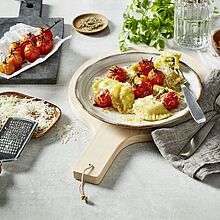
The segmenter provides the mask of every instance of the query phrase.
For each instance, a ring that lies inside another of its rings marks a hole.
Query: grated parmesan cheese
[[[63,124],[65,125],[60,125],[57,129],[57,135],[58,139],[60,139],[62,143],[62,144],[66,144],[70,139],[74,138],[74,140],[75,140],[79,139],[80,135],[80,131],[73,127],[72,125],[68,124]]]
[[[56,111],[56,108],[52,107],[50,107],[48,103],[46,103],[43,101],[39,101],[33,98],[19,98],[15,96],[0,95],[0,128],[2,128],[6,121],[7,121],[8,117],[19,117],[37,121],[38,124],[35,132],[41,132],[46,129],[50,127],[55,121],[56,119],[55,115]]]
[[[50,142],[54,142],[54,140],[62,142],[60,143],[62,144],[66,144],[71,141],[73,141],[78,142],[79,140],[84,143],[87,143],[88,139],[89,140],[88,136],[89,138],[88,130],[84,128],[79,124],[75,121],[71,123],[66,123],[62,122],[62,118],[61,121],[56,124],[52,130],[52,131],[48,137]]]

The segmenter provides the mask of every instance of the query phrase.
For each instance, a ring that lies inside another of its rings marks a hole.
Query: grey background
[[[119,155],[100,185],[85,184],[85,190],[93,204],[89,206],[84,204],[80,199],[78,191],[78,182],[72,176],[72,170],[80,155],[87,146],[93,135],[91,129],[86,127],[76,119],[70,108],[67,96],[68,83],[77,68],[90,58],[118,49],[118,35],[121,29],[122,21],[122,14],[126,6],[132,1],[126,0],[73,0],[45,0],[42,12],[44,17],[65,17],[64,36],[72,34],[72,40],[63,44],[57,85],[1,85],[0,91],[17,91],[45,99],[59,106],[64,112],[59,124],[67,124],[74,123],[75,127],[83,131],[79,138],[72,139],[66,144],[61,144],[60,140],[56,140],[54,130],[38,140],[32,140],[17,161],[4,165],[4,173],[0,178],[0,219],[12,220],[16,219],[23,220],[70,220],[98,219],[102,220],[109,219],[170,219],[179,220],[220,219],[220,175],[212,175],[204,182],[197,181],[174,169],[160,154],[153,143],[134,144],[128,147]],[[71,22],[74,17],[85,12],[98,12],[104,14],[109,20],[109,28],[99,34],[91,36],[83,35],[73,31]],[[19,3],[13,0],[1,0],[0,17],[11,17],[18,16],[19,8]],[[195,51],[182,50],[199,59]],[[219,18],[215,23],[216,27],[220,25]],[[215,1],[219,4],[219,0]]]

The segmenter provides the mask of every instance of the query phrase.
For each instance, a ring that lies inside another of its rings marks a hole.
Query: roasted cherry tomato
[[[161,96],[161,99],[163,104],[167,110],[171,110],[177,108],[179,104],[179,99],[178,95],[174,92],[170,91],[171,92],[166,93]]]
[[[139,62],[138,65],[138,69],[141,73],[143,75],[147,76],[150,71],[154,68],[154,64],[152,60],[152,57],[150,60],[146,59],[141,59],[143,60]]]
[[[36,34],[36,36],[39,35],[43,37],[47,40],[53,40],[53,35],[51,30],[47,28],[42,27],[40,28],[39,28]]]
[[[34,43],[30,43],[26,45],[24,51],[25,59],[30,62],[34,62],[36,60],[40,57],[40,49],[33,44]]]
[[[37,40],[34,34],[33,33],[30,33],[23,35],[20,43],[21,49],[21,54],[23,59],[25,59],[25,54],[24,52],[26,45],[31,44],[29,43],[35,44]]]
[[[15,67],[12,63],[7,61],[6,59],[5,62],[4,60],[1,64],[0,62],[0,72],[1,72],[5,74],[10,75],[14,73],[15,71]]]
[[[21,42],[20,46],[21,44],[20,48],[21,46],[21,55],[24,60],[25,58],[25,52],[24,52],[26,45],[30,44],[30,42],[28,41],[24,41],[26,42]]]
[[[36,36],[32,33],[30,31],[30,33],[23,35],[21,41],[24,42],[32,41],[32,42],[36,43]]]
[[[40,53],[43,55],[45,55],[49,53],[53,48],[53,41],[49,39],[47,40],[43,37],[42,36],[37,38],[36,46],[40,49]]]
[[[142,98],[148,95],[152,94],[153,90],[153,87],[150,81],[146,80],[147,81],[143,81],[134,88],[133,87],[133,92],[134,94],[136,99],[138,98]]]
[[[15,51],[20,53],[21,55],[21,46],[20,41],[15,41],[17,42],[13,42],[10,44],[9,51],[10,53]]]
[[[165,76],[163,72],[159,70],[155,69],[153,70],[151,70],[148,75],[148,79],[150,80],[153,85],[156,85],[154,84],[162,86],[164,81]]]
[[[128,77],[127,72],[125,69],[118,66],[114,66],[110,68],[108,73],[107,76],[109,78],[111,78],[117,80],[121,82],[125,82],[126,81]]]
[[[23,60],[21,54],[17,51],[12,51],[10,55],[7,57],[7,61],[10,62],[15,66],[16,70],[20,69],[23,63]]]
[[[95,103],[100,107],[104,108],[107,107],[111,107],[112,105],[112,101],[109,90],[108,89],[103,91],[102,91],[96,94],[94,98]]]

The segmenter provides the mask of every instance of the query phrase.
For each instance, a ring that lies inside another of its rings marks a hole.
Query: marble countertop
[[[85,190],[94,205],[87,205],[82,202],[78,190],[79,182],[73,178],[72,173],[74,165],[91,140],[93,135],[92,131],[81,123],[71,111],[67,94],[69,82],[77,68],[90,58],[118,49],[118,36],[123,22],[122,14],[126,6],[132,1],[128,0],[119,1],[113,0],[73,0],[44,0],[42,15],[52,17],[65,17],[64,36],[72,35],[72,39],[63,45],[59,73],[58,83],[54,85],[1,85],[0,92],[7,91],[17,91],[47,100],[59,106],[62,110],[63,114],[57,126],[43,137],[30,142],[24,150],[20,158],[16,161],[4,164],[4,173],[0,177],[0,218],[8,220],[18,219],[23,220],[65,220],[92,219],[96,220],[113,219],[166,219],[183,220],[220,219],[220,175],[212,175],[203,182],[197,181],[174,169],[160,154],[155,145],[151,142],[131,145],[121,152],[104,178],[100,185],[85,184]],[[71,25],[73,18],[84,12],[97,12],[106,16],[109,20],[109,28],[99,34],[89,36],[75,32]],[[11,17],[18,16],[19,8],[19,2],[12,0],[1,0],[0,17]],[[57,130],[63,125],[72,125],[72,138],[66,143],[62,143],[62,139],[56,136]],[[196,51],[182,50],[195,58],[201,59]],[[215,28],[220,25],[219,18],[215,23]]]

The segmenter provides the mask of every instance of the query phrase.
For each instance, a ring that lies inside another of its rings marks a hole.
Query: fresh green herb
[[[174,5],[173,0],[133,0],[132,4],[127,7],[123,15],[124,19],[124,23],[122,29],[122,31],[119,36],[119,46],[121,51],[125,51],[128,49],[129,43],[137,44],[138,43],[142,43],[160,49],[165,47],[165,39],[172,39],[174,34]]]

